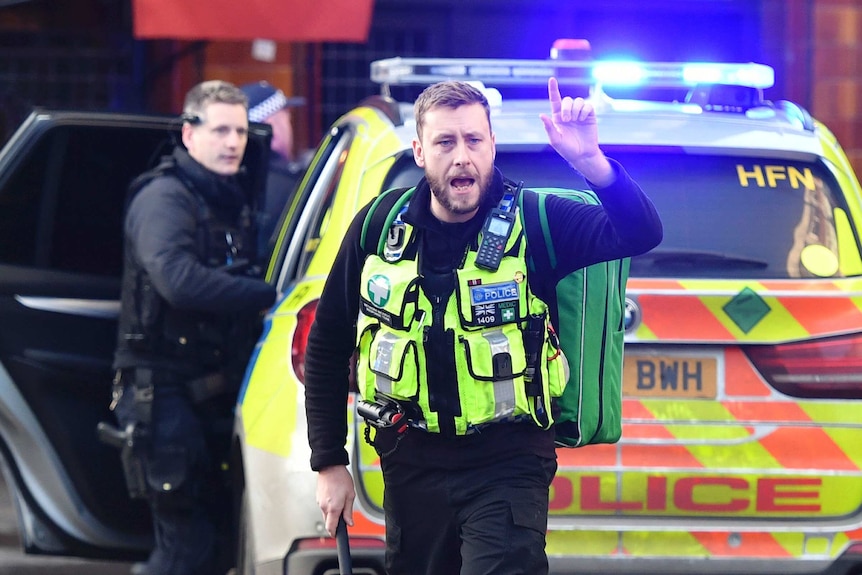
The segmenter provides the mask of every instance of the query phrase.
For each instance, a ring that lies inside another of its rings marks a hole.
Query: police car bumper
[[[335,540],[330,538],[323,538],[314,542],[319,546],[314,547],[311,541],[307,540],[294,547],[285,557],[284,570],[284,575],[304,574],[339,575],[340,571],[336,551],[334,544]],[[358,548],[353,543],[351,548],[352,568],[352,574],[357,575],[385,575],[384,562],[384,549],[382,545],[378,548],[369,549],[365,548]]]
[[[588,573],[595,575],[688,575],[695,573],[702,575],[857,575],[862,564],[862,557],[844,556],[835,561],[762,560],[756,561],[745,559],[662,559],[625,557],[620,559],[549,556],[550,575],[571,575]],[[326,575],[340,575],[336,551],[331,545],[332,539],[323,539],[316,548],[302,544],[300,549],[291,550],[285,558],[284,575],[315,573]],[[384,564],[384,549],[351,549],[353,575],[385,575]]]
[[[836,560],[823,560],[801,561],[797,559],[787,560],[767,560],[699,558],[648,558],[640,557],[596,558],[549,556],[550,574],[555,575],[570,575],[587,573],[593,575],[691,575],[695,573],[699,575],[855,575],[862,572],[862,557],[845,555]]]

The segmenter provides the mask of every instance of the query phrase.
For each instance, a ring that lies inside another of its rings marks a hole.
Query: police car
[[[370,72],[382,91],[339,118],[324,139],[285,221],[268,273],[284,295],[269,317],[237,406],[237,428],[244,469],[243,546],[241,573],[336,573],[335,541],[325,537],[315,495],[316,476],[310,472],[302,389],[304,345],[326,275],[353,214],[384,189],[415,184],[421,176],[410,151],[415,129],[410,100],[399,103],[390,96],[396,91],[449,78],[476,82],[490,98],[499,166],[508,177],[536,187],[580,187],[585,186],[549,146],[538,114],[547,111],[546,78],[558,76],[564,94],[585,93],[597,107],[600,141],[606,154],[620,160],[656,203],[666,230],[661,246],[632,261],[627,293],[622,440],[617,444],[558,450],[559,471],[552,485],[547,546],[553,573],[849,573],[862,566],[862,369],[862,262],[860,184],[831,132],[792,101],[764,101],[763,90],[773,85],[773,71],[761,65],[393,58],[373,63]],[[356,526],[349,530],[357,572],[383,574],[382,478],[378,457],[362,438],[364,424],[350,404],[352,470],[357,486]],[[669,102],[613,97],[613,91],[638,88],[682,90],[682,97]],[[508,92],[526,92],[533,86],[538,96],[510,99]]]
[[[547,546],[553,573],[700,573],[848,575],[862,570],[862,188],[831,132],[793,102],[763,100],[773,80],[771,68],[753,64],[598,62],[396,58],[373,63],[371,73],[382,89],[337,120],[323,139],[291,205],[286,207],[266,276],[283,294],[268,316],[239,395],[230,476],[236,491],[237,571],[243,574],[331,574],[339,571],[334,540],[325,536],[311,472],[303,402],[304,346],[323,284],[352,215],[384,189],[415,184],[422,175],[412,159],[412,99],[426,84],[449,77],[477,82],[490,98],[499,168],[528,187],[584,187],[549,145],[538,114],[547,112],[546,78],[557,76],[564,94],[589,96],[597,109],[600,141],[607,155],[619,160],[654,200],[664,222],[663,244],[632,261],[626,304],[622,439],[617,443],[558,450],[559,470],[551,491]],[[36,111],[0,152],[0,459],[18,514],[22,545],[28,552],[132,559],[146,556],[151,529],[144,504],[127,499],[117,451],[97,441],[95,424],[110,417],[110,369],[118,307],[123,191],[130,178],[146,169],[179,126],[170,118]],[[383,574],[382,478],[377,455],[364,439],[353,396],[345,410],[351,427],[349,448],[358,497],[350,536],[355,574]],[[244,163],[250,189],[262,190],[269,134],[265,125],[253,125]]]

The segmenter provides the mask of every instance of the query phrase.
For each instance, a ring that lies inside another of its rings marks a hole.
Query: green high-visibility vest
[[[547,306],[529,290],[525,245],[520,221],[516,220],[499,268],[491,271],[475,265],[476,251],[469,251],[462,266],[455,271],[456,287],[437,320],[442,319],[444,329],[454,332],[454,360],[457,374],[460,414],[455,417],[455,434],[466,434],[484,424],[513,419],[530,419],[546,429],[553,424],[551,400],[561,395],[566,381],[568,365],[547,329]],[[428,359],[424,347],[424,334],[434,320],[432,303],[423,291],[419,275],[417,250],[402,250],[398,254],[373,253],[366,258],[360,282],[361,300],[357,334],[359,355],[357,379],[362,397],[372,400],[381,392],[396,399],[412,401],[421,409],[424,426],[430,432],[440,432],[438,415],[430,405],[426,367]],[[531,315],[541,317],[541,341],[534,373],[528,371],[523,332]],[[398,230],[404,246],[415,240],[411,225],[401,223]],[[411,257],[404,257],[404,251],[413,252]]]

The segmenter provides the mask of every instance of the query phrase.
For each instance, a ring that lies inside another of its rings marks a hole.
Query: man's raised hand
[[[556,78],[552,77],[548,79],[548,90],[551,115],[540,114],[551,146],[570,164],[596,185],[602,186],[611,183],[615,177],[613,170],[598,145],[598,128],[595,110],[591,102],[581,98],[562,97]]]

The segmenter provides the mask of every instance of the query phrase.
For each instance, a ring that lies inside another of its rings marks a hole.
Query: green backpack
[[[554,422],[557,446],[576,447],[599,443],[615,443],[620,439],[622,428],[622,381],[624,334],[625,290],[631,260],[626,258],[599,263],[574,271],[561,280],[556,287],[556,313],[552,310],[552,317],[557,317],[555,328],[570,368],[569,382],[557,403],[561,412]],[[546,209],[546,197],[551,194],[590,204],[600,204],[597,196],[591,191],[546,188],[524,191],[520,198],[520,212],[525,230],[541,229],[546,249],[531,249],[530,269],[534,269],[541,258],[545,267],[555,268],[557,263],[556,253],[550,239]]]
[[[621,405],[625,285],[628,277],[629,259],[623,259],[595,264],[571,273],[558,283],[556,291],[556,310],[552,310],[552,316],[559,319],[555,328],[570,369],[570,375],[564,394],[556,400],[561,412],[554,421],[557,446],[576,447],[599,443],[616,443],[621,435]],[[591,204],[601,203],[593,192],[548,188],[522,191],[518,200],[524,231],[540,229],[547,249],[532,249],[528,266],[533,271],[540,257],[546,267],[556,268],[557,258],[550,240],[546,210],[546,197],[552,194]],[[382,255],[389,233],[394,231],[391,224],[412,195],[414,188],[399,188],[384,192],[373,202],[365,218],[360,239],[362,248]],[[369,239],[377,244],[368,244]]]

